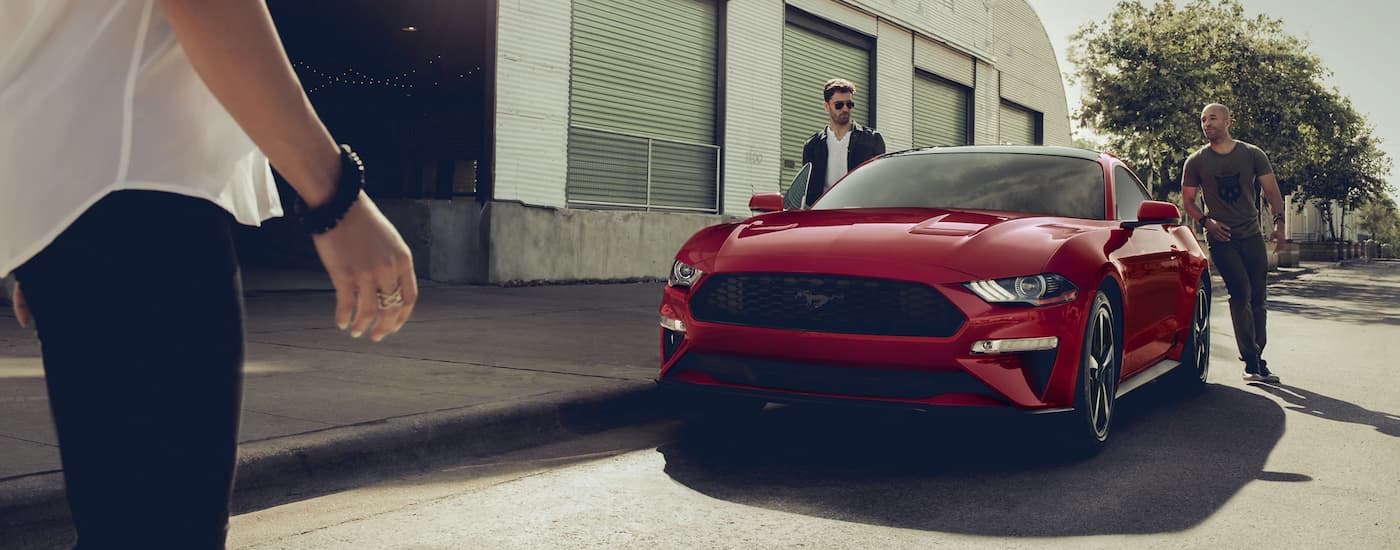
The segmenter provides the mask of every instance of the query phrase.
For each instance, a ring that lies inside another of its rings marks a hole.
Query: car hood
[[[823,273],[943,282],[965,281],[971,278],[995,278],[1040,273],[1050,257],[1066,239],[1089,229],[1070,219],[997,212],[935,209],[847,209],[779,212],[756,217],[734,226],[717,251],[703,255],[702,269],[712,272],[788,272]]]

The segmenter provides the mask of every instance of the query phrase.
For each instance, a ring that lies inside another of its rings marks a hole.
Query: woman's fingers
[[[376,342],[381,341],[387,335],[397,331],[402,324],[402,315],[405,303],[404,291],[397,272],[390,271],[387,277],[378,278],[376,294],[376,306],[378,310],[378,319],[371,334],[371,339]]]
[[[377,284],[373,278],[366,276],[357,277],[356,290],[355,314],[350,329],[351,336],[357,338],[363,335],[372,325],[379,313],[377,294]]]
[[[356,289],[352,279],[332,277],[332,282],[335,292],[336,305],[335,312],[335,324],[342,331],[348,330],[354,315],[356,306]]]
[[[414,276],[412,255],[398,233],[367,196],[362,194],[336,227],[313,237],[314,244],[337,290],[336,320],[338,326],[357,338],[368,333],[375,342],[400,329],[407,320],[417,299],[417,288]]]

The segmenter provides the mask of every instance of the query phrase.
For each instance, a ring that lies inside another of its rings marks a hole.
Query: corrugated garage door
[[[1023,144],[1038,145],[1037,134],[1037,113],[1008,102],[1004,101],[1000,105],[999,122],[999,142],[1005,144]]]
[[[567,199],[570,207],[717,211],[719,148],[716,144],[718,10],[713,0],[574,0]]]
[[[914,147],[920,147],[968,145],[969,98],[970,96],[968,88],[939,78],[918,73],[914,80]]]
[[[856,106],[852,114],[853,122],[863,125],[869,124],[871,90],[870,85],[870,51],[799,27],[789,23],[784,27],[783,56],[782,137],[782,165],[780,188],[784,191],[801,166],[803,144],[808,137],[826,126],[828,118],[822,107],[822,89],[826,81],[835,78],[843,78],[852,82],[858,88],[855,96]]]

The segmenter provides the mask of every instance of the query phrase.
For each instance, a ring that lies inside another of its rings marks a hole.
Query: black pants
[[[208,201],[158,192],[122,191],[103,197],[50,245],[15,272],[35,318],[73,519],[80,548],[222,548],[226,537],[240,414],[244,341],[241,287],[230,231],[231,216]]]
[[[1267,342],[1266,327],[1266,280],[1268,268],[1267,253],[1262,235],[1244,239],[1236,239],[1226,242],[1210,242],[1211,259],[1225,283],[1229,296],[1230,310],[1240,356],[1247,361],[1261,356]]]

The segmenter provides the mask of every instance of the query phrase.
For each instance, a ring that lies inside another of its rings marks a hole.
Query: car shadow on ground
[[[1266,460],[1284,432],[1284,413],[1276,403],[1261,395],[1214,383],[1198,394],[1180,397],[1164,384],[1151,384],[1121,400],[1110,446],[1090,459],[1068,459],[1053,435],[1051,418],[1041,417],[994,418],[803,407],[771,407],[754,421],[720,430],[689,422],[672,442],[658,448],[666,460],[665,472],[679,483],[707,495],[732,502],[824,518],[893,527],[988,536],[1040,537],[1174,532],[1191,528],[1210,516],[1246,484],[1255,480],[1308,482],[1308,476],[1262,470]]]
[[[1316,393],[1296,386],[1277,384],[1252,383],[1251,386],[1269,392],[1287,403],[1289,409],[1320,418],[1371,426],[1381,433],[1394,437],[1400,437],[1400,415],[1370,410],[1360,406]]]

